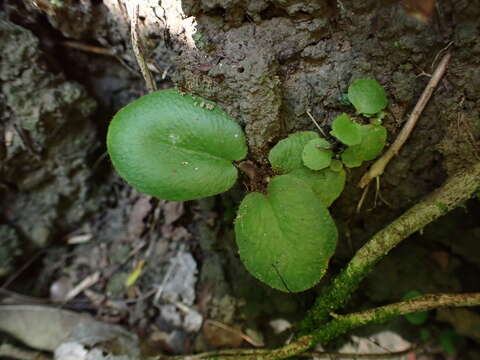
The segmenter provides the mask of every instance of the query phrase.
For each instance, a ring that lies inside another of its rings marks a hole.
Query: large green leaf
[[[200,198],[224,192],[234,184],[237,178],[237,170],[231,163],[245,158],[247,149],[243,131],[237,123],[215,104],[202,98],[186,94],[182,95],[175,89],[155,91],[138,99],[120,110],[113,119],[109,127],[107,137],[107,146],[113,165],[120,175],[132,186],[145,193],[167,200],[182,201]]]
[[[236,240],[239,248],[240,258],[248,270],[257,278],[272,287],[283,291],[292,292],[303,291],[312,287],[321,279],[326,270],[329,258],[333,255],[336,246],[337,232],[334,222],[325,206],[321,203],[310,188],[306,186],[304,182],[291,175],[282,175],[272,179],[268,187],[268,194],[254,193],[247,195],[240,205],[235,225]]]
[[[319,135],[315,132],[311,131],[304,131],[302,132],[297,132],[290,135],[287,138],[280,141],[272,148],[269,154],[269,160],[273,169],[283,173],[287,173],[292,170],[303,166],[302,155],[305,145],[310,141],[314,139],[318,139]]]
[[[348,98],[354,106],[357,112],[368,115],[372,115],[378,113],[386,107],[388,102],[384,88],[374,79],[370,79],[361,79],[357,80],[350,85],[348,91]]]

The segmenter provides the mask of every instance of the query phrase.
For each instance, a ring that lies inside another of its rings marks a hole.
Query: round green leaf
[[[388,103],[384,88],[374,79],[359,79],[350,85],[348,91],[348,98],[354,106],[358,113],[369,114],[369,115],[378,113],[386,107]]]
[[[351,120],[347,114],[343,113],[335,118],[332,124],[332,130],[330,133],[340,141],[345,144],[349,146],[359,144],[361,140],[361,134],[360,125]]]
[[[269,160],[273,169],[285,173],[297,168],[303,167],[302,158],[303,149],[307,143],[311,140],[319,138],[318,133],[311,131],[304,131],[302,132],[297,132],[290,135],[287,138],[280,141],[272,148],[269,154]]]
[[[330,169],[324,169],[320,171],[312,171],[306,168],[298,168],[289,173],[289,174],[306,183],[313,191],[319,200],[328,208],[341,194],[344,188],[346,180],[346,173],[342,166],[337,172]]]
[[[342,162],[349,168],[360,167],[363,161],[359,149],[358,145],[356,146],[352,146],[345,149],[341,155]]]
[[[175,88],[153,92],[140,98],[120,110],[114,117],[109,127],[107,137],[107,148],[114,166],[120,175],[131,185],[141,191],[159,198],[175,201],[182,201],[200,198],[224,192],[236,182],[237,170],[231,163],[245,158],[247,150],[244,134],[239,125],[214,103],[199,97],[180,93]]]
[[[429,315],[428,312],[423,311],[425,312],[420,312],[412,313],[404,315],[404,316],[411,324],[416,325],[420,325],[424,324],[427,320]],[[405,301],[413,299],[422,295],[423,294],[417,291],[411,291],[409,292],[403,296],[402,300]]]
[[[329,258],[333,255],[336,246],[337,232],[335,225],[327,209],[317,198],[309,187],[291,175],[282,175],[272,179],[268,187],[268,196],[260,193],[250,193],[241,203],[235,225],[236,240],[239,248],[240,258],[248,270],[258,279],[276,289],[288,292],[298,292],[306,290],[314,286],[322,277],[326,270]]]
[[[360,144],[358,145],[360,153],[360,157],[365,161],[369,161],[374,159],[379,156],[383,149],[385,145],[387,137],[387,131],[385,127],[378,125],[371,125],[361,125],[362,139]]]
[[[322,138],[317,138],[309,141],[305,146],[302,153],[302,159],[305,166],[313,170],[320,170],[325,168],[330,165],[333,154],[334,153],[330,150],[331,146],[329,142]]]

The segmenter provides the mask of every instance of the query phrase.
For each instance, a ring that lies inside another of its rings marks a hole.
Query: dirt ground
[[[300,294],[281,294],[251,278],[238,259],[232,226],[235,210],[245,191],[241,183],[228,193],[199,201],[176,203],[151,198],[127,186],[112,169],[105,149],[105,131],[114,112],[147,92],[131,46],[129,10],[123,1],[108,0],[8,0],[0,4],[0,242],[0,297],[23,303],[40,299],[77,311],[85,311],[106,322],[124,325],[145,339],[149,350],[178,354],[204,351],[212,348],[283,344],[287,336],[272,319],[295,325],[314,300],[315,290]],[[447,71],[408,142],[387,169],[380,183],[382,200],[376,201],[371,191],[361,212],[355,211],[362,192],[356,185],[369,164],[349,171],[347,188],[331,209],[341,235],[327,278],[338,270],[369,237],[438,186],[452,173],[480,158],[480,0],[438,1],[431,19],[424,23],[407,14],[399,1],[205,0],[144,0],[139,8],[139,28],[146,60],[159,89],[175,86],[217,102],[245,128],[251,160],[264,167],[269,148],[293,131],[315,128],[306,112],[310,112],[327,130],[334,117],[345,109],[339,99],[354,79],[374,76],[385,88],[390,102],[384,123],[391,143],[421,94],[440,56],[448,48],[453,57]],[[480,203],[474,199],[404,242],[379,264],[350,304],[348,309],[360,309],[396,301],[413,289],[424,293],[478,291],[480,260]],[[480,359],[480,321],[475,310],[431,312],[428,322],[419,328],[400,318],[393,323],[358,331],[366,337],[381,329],[392,329],[414,344],[428,331],[432,359]],[[455,333],[455,348],[450,355],[442,342],[444,332]]]

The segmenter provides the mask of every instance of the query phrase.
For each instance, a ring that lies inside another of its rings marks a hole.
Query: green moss
[[[433,203],[435,204],[434,205],[438,207],[442,213],[447,213],[449,210],[447,206],[447,205],[442,202],[438,201],[437,201]]]
[[[325,344],[343,334],[347,332],[356,326],[354,321],[342,319],[333,320],[326,324],[326,325],[319,328],[312,333],[313,339],[314,344]]]
[[[306,334],[311,332],[316,328],[328,321],[331,312],[344,306],[350,299],[351,295],[357,288],[362,280],[370,271],[370,269],[363,267],[351,267],[346,269],[339,274],[332,284],[322,290],[313,307],[308,311],[306,316],[300,324],[300,334]]]

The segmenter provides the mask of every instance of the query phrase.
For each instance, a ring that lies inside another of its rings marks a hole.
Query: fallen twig
[[[68,292],[66,296],[64,301],[65,303],[71,300],[81,293],[82,292],[92,286],[99,281],[100,277],[100,272],[96,272],[88,276],[84,279],[75,287]]]
[[[359,187],[363,188],[369,184],[373,179],[383,174],[384,170],[393,156],[397,155],[403,145],[407,140],[434,91],[444,74],[451,57],[451,53],[447,53],[442,59],[436,69],[407,121],[395,141],[390,147],[370,168],[362,177],[359,183]]]
[[[79,50],[96,54],[115,57],[116,56],[114,52],[112,50],[105,48],[76,41],[63,41],[61,44],[65,46],[73,48]]]
[[[139,5],[134,3],[133,2],[131,11],[129,13],[131,24],[131,40],[134,53],[143,76],[148,90],[150,92],[157,90],[157,86],[143,55],[140,43],[140,39],[138,31]]]

